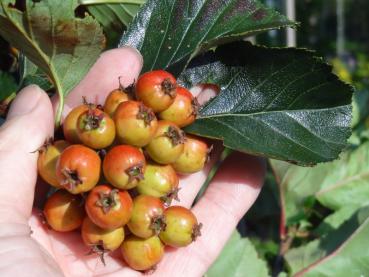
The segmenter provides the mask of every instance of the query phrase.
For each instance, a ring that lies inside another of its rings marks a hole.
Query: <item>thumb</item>
[[[7,119],[0,129],[0,223],[26,223],[31,213],[37,176],[37,162],[38,154],[36,150],[53,134],[53,109],[48,95],[37,86],[33,85],[22,89],[12,104],[9,111]]]

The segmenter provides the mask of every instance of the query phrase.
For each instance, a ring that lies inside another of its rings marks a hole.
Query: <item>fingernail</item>
[[[23,88],[18,94],[11,105],[8,114],[7,119],[10,119],[19,116],[21,116],[29,114],[37,107],[42,92],[40,88],[38,86],[34,85],[30,85],[30,86]]]

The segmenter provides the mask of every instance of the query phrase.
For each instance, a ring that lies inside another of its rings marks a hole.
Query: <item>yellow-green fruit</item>
[[[139,270],[143,271],[151,269],[160,262],[164,254],[164,245],[157,236],[153,236],[147,239],[140,238],[132,235],[126,238],[123,242],[121,247],[122,253],[123,258],[128,265],[135,270]]]

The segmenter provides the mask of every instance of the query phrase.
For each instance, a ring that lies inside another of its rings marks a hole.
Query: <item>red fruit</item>
[[[162,241],[167,245],[174,247],[183,247],[188,245],[192,242],[196,240],[197,237],[201,235],[200,231],[202,224],[198,224],[197,220],[195,216],[189,209],[179,206],[171,206],[164,211],[165,220],[166,224],[166,228],[160,232],[159,236]]]
[[[102,228],[112,230],[124,226],[129,220],[131,216],[133,207],[132,200],[128,192],[119,190],[111,187],[107,185],[98,185],[89,193],[85,203],[85,208],[88,215],[92,222]]]
[[[82,238],[84,242],[87,246],[91,247],[91,251],[99,254],[104,264],[104,253],[118,249],[122,243],[125,237],[124,228],[122,227],[110,230],[103,229],[96,225],[86,216],[82,225],[81,232]]]
[[[170,205],[172,199],[179,200],[177,196],[178,190],[179,179],[175,171],[172,166],[168,165],[162,165],[151,163],[146,166],[143,180],[140,181],[137,186],[137,190],[140,194],[153,196],[158,197],[168,205]]]
[[[197,100],[193,96],[190,91],[185,88],[181,87],[177,87],[177,95],[173,103],[170,107],[163,111],[159,114],[159,118],[165,120],[171,121],[180,127],[184,127],[191,124],[195,120],[199,107]]]
[[[133,210],[131,218],[127,225],[130,231],[135,235],[142,238],[148,238],[154,235],[158,235],[161,230],[165,227],[165,224],[163,214],[165,208],[161,200],[155,197],[146,195],[140,195],[133,199]]]
[[[80,196],[71,194],[64,190],[58,190],[52,195],[48,198],[43,211],[45,217],[48,224],[53,230],[61,232],[66,232],[74,230],[80,227],[85,216],[85,212],[82,204],[82,200]]]
[[[39,155],[37,165],[39,175],[49,184],[57,188],[61,188],[56,176],[56,166],[58,158],[63,151],[70,145],[67,141],[60,140],[53,142],[47,142],[39,151]]]
[[[165,71],[161,70],[154,71],[148,72],[139,77],[136,86],[136,97],[140,100],[147,106],[151,108],[155,112],[160,112],[166,109],[173,103],[176,96],[176,80],[173,75]]]
[[[100,149],[105,148],[109,146],[113,143],[115,136],[115,125],[113,120],[104,112],[97,108],[90,108],[81,114],[78,119],[77,124],[77,133],[80,140],[87,146],[96,149]]]
[[[146,107],[143,103],[135,101],[127,101],[120,104],[115,113],[114,119],[115,121],[118,139],[123,143],[133,145],[139,147],[144,146],[150,142],[154,135],[156,131],[157,127],[157,120],[154,113],[151,109]]]
[[[72,143],[76,144],[77,143],[81,143],[81,141],[78,136],[77,131],[77,122],[80,115],[85,112],[89,109],[88,105],[83,104],[77,107],[72,110],[66,117],[63,123],[63,131],[65,139],[69,142]]]
[[[111,91],[110,93],[106,99],[105,102],[104,106],[104,110],[112,119],[114,116],[115,112],[118,107],[120,103],[130,100],[130,98],[128,94],[121,88]]]
[[[210,150],[205,142],[195,137],[187,135],[186,140],[184,144],[184,151],[179,157],[172,165],[174,169],[178,172],[183,174],[187,174],[194,173],[203,169],[204,166],[208,159]]]
[[[144,155],[138,148],[128,145],[120,145],[112,148],[106,155],[103,162],[103,169],[104,175],[108,182],[114,186],[120,189],[130,189],[134,187],[138,184],[138,181],[142,179],[146,164]]]
[[[163,164],[167,164],[174,163],[182,153],[183,151],[185,139],[185,133],[180,129],[173,123],[168,121],[158,121],[158,127],[153,139],[151,141],[146,147],[147,152],[152,159],[158,163]]]
[[[146,271],[154,268],[156,264],[158,264],[162,258],[164,254],[164,245],[157,236],[153,236],[147,239],[139,238],[135,236],[131,235],[124,240],[121,248],[124,261],[132,268],[136,270]]]
[[[86,147],[82,145],[71,145],[64,150],[57,161],[56,172],[57,179],[60,185],[71,193],[73,194],[77,194],[91,190],[97,183],[100,177],[101,160],[97,153],[91,149]]]

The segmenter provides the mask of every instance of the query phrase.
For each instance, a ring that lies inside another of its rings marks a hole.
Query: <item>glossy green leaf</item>
[[[222,251],[220,255],[205,275],[205,277],[217,277],[221,276],[238,277],[251,276],[255,276],[260,277],[269,276],[267,266],[265,262],[258,257],[255,249],[251,242],[246,238],[242,238],[238,232],[235,232],[225,246]]]
[[[271,49],[254,46],[245,42],[238,42],[218,48],[213,55],[209,54],[194,61],[193,67],[186,70],[178,79],[186,86],[190,87],[199,83],[213,83],[218,85],[221,90],[220,94],[202,107],[195,123],[185,129],[186,131],[197,135],[224,140],[225,146],[235,150],[274,158],[291,162],[302,165],[311,165],[336,159],[346,144],[347,139],[350,135],[352,88],[339,80],[336,76],[331,73],[331,67],[315,57],[312,52],[296,49]]]
[[[74,11],[78,4],[77,0],[65,1],[52,0],[30,1],[26,1],[26,10],[22,12],[13,7],[14,0],[5,0],[0,2],[0,34],[14,46],[20,50],[35,64],[50,76],[57,90],[61,97],[60,106],[58,113],[58,118],[60,118],[63,99],[71,90],[85,75],[98,57],[104,45],[104,38],[101,27],[91,16],[87,16],[83,19],[75,17]]]
[[[0,70],[0,102],[8,97],[17,91],[17,87],[18,87],[15,79],[10,73],[6,72]]]
[[[366,241],[369,234],[369,207],[364,207],[358,211],[348,220],[337,229],[327,234],[320,239],[317,239],[303,246],[289,250],[285,257],[291,271],[294,276],[311,276],[315,277],[324,276],[364,276],[368,272],[369,254]]]
[[[129,45],[138,49],[144,57],[143,73],[155,69],[167,69],[176,75],[180,73],[187,64],[195,55],[212,47],[227,42],[238,40],[243,37],[251,36],[267,30],[296,25],[277,12],[268,8],[256,0],[148,0],[135,18],[122,38],[119,46]]]

